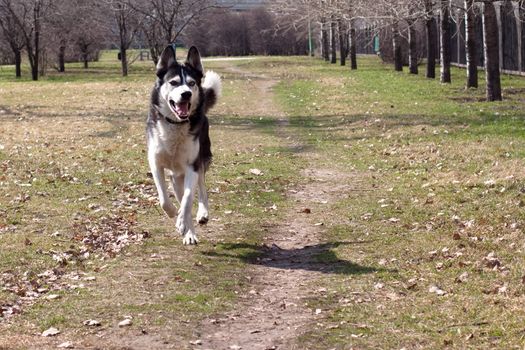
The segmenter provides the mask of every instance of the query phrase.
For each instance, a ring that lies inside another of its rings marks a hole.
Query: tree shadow
[[[259,265],[272,268],[291,270],[300,270],[320,272],[325,274],[358,275],[379,272],[396,272],[396,270],[390,270],[386,269],[360,265],[351,261],[340,259],[333,249],[340,246],[365,244],[369,241],[343,241],[310,245],[299,248],[289,249],[284,249],[274,244],[270,246],[244,243],[225,243],[217,245],[214,251],[205,251],[201,254],[211,257],[232,258],[238,259],[248,264]]]

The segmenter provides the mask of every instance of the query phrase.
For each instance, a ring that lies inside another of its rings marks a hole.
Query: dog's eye
[[[188,85],[191,87],[195,86],[196,83],[194,81],[190,81],[189,83],[188,81]]]
[[[172,86],[177,86],[178,84],[178,82],[174,80],[170,81],[169,80],[169,84]]]

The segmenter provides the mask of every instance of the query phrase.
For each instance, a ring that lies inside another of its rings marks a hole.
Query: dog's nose
[[[189,100],[191,98],[192,94],[190,91],[185,91],[187,92],[183,92],[181,95],[182,99],[187,100]]]

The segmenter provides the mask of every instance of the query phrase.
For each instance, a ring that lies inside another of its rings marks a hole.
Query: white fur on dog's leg
[[[206,207],[200,203],[199,202],[199,206],[197,214],[196,219],[199,224],[206,224],[209,220],[209,215],[208,211]]]
[[[196,219],[199,224],[206,224],[209,219],[208,201],[208,197],[205,184],[205,174],[204,170],[200,170],[198,176],[198,185],[199,191],[198,209]]]
[[[188,226],[186,225],[186,221],[184,216],[183,214],[185,213],[180,212],[176,220],[176,227],[178,231],[181,235],[185,235],[188,230]]]
[[[192,230],[188,230],[184,236],[183,239],[183,244],[186,245],[193,245],[198,244],[198,240],[196,235]]]

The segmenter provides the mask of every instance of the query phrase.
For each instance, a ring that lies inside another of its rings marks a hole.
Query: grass
[[[225,83],[223,99],[210,120],[215,160],[208,179],[214,221],[200,231],[203,244],[190,249],[181,246],[172,226],[157,208],[152,180],[148,178],[144,153],[143,118],[153,74],[152,64],[136,62],[128,79],[118,77],[118,63],[108,51],[87,72],[72,63],[65,74],[52,73],[37,84],[28,81],[14,82],[4,67],[0,72],[1,121],[0,174],[0,272],[23,280],[54,268],[63,269],[62,287],[51,284],[47,288],[62,295],[58,301],[39,299],[19,316],[1,325],[2,332],[24,348],[33,334],[54,325],[71,336],[86,337],[97,330],[85,330],[82,321],[97,318],[109,330],[126,315],[133,316],[134,324],[174,345],[200,335],[187,333],[189,326],[208,316],[234,308],[237,298],[247,288],[246,267],[261,254],[260,243],[268,223],[277,222],[293,205],[284,193],[302,182],[300,169],[324,168],[340,173],[345,190],[323,210],[311,212],[311,221],[324,223],[326,249],[313,256],[316,263],[339,265],[338,273],[326,274],[310,288],[326,287],[326,294],[307,299],[310,308],[323,310],[324,319],[310,326],[298,340],[300,348],[314,349],[385,348],[511,349],[523,347],[524,296],[523,267],[525,113],[523,105],[525,81],[522,77],[502,76],[504,102],[483,103],[484,90],[464,90],[465,71],[453,68],[451,85],[399,72],[373,58],[361,57],[358,71],[307,58],[270,57],[234,62],[211,61],[205,66],[221,72]],[[115,258],[95,250],[85,260],[75,259],[59,267],[51,252],[82,251],[82,242],[74,238],[90,225],[108,221],[136,232],[147,231],[149,236],[140,246],[131,245]],[[262,74],[280,80],[271,90],[290,121],[284,126],[275,113],[256,103]],[[0,305],[12,304],[18,297],[10,290],[0,290]],[[249,172],[254,167],[263,171],[260,177]],[[0,345],[16,343],[0,336]],[[84,288],[70,289],[70,285],[84,283]],[[435,293],[434,285],[446,293],[441,296]],[[295,148],[288,136],[302,145]],[[125,336],[127,331],[115,329],[115,333]],[[248,78],[237,70],[251,72]]]
[[[356,240],[364,237],[371,242],[359,252],[342,245],[332,251],[336,258],[376,267],[382,266],[396,272],[378,274],[370,278],[328,278],[322,283],[334,292],[331,298],[311,301],[312,305],[330,310],[328,320],[302,338],[305,348],[520,348],[523,344],[521,323],[525,315],[519,306],[523,299],[523,266],[516,257],[522,256],[523,198],[524,179],[522,175],[525,138],[523,95],[524,79],[505,75],[503,79],[505,101],[496,103],[482,103],[483,91],[462,89],[464,71],[455,69],[451,86],[418,77],[391,72],[391,67],[365,59],[359,71],[348,73],[342,68],[315,63],[314,69],[287,69],[286,75],[295,76],[291,81],[283,80],[277,92],[291,116],[291,128],[322,155],[315,162],[326,160],[326,166],[338,166],[343,173],[357,173],[364,186],[374,190],[342,198],[330,207],[332,221],[329,240]],[[448,292],[443,298],[429,292],[433,284]],[[458,283],[458,275],[468,272],[468,281]],[[497,257],[497,268],[486,259],[491,254]],[[321,259],[333,261],[334,256],[325,254]],[[339,220],[349,221],[351,226],[340,226]]]
[[[163,334],[164,342],[175,343],[188,336],[188,328],[179,325],[194,322],[225,309],[232,308],[246,281],[241,275],[246,265],[241,258],[261,254],[255,249],[229,249],[229,242],[258,245],[264,232],[261,223],[276,220],[281,216],[271,206],[286,207],[284,192],[296,179],[300,163],[275,134],[276,120],[267,116],[233,117],[228,109],[241,94],[246,101],[250,93],[246,79],[228,79],[235,88],[225,89],[222,100],[211,119],[211,133],[215,154],[213,168],[208,177],[212,221],[199,231],[202,244],[192,249],[183,247],[172,223],[159,211],[153,182],[147,175],[143,129],[149,91],[155,79],[151,62],[135,63],[128,78],[118,77],[118,64],[112,57],[114,52],[105,54],[86,71],[74,64],[67,65],[65,74],[51,73],[36,83],[8,78],[0,82],[2,133],[0,189],[0,247],[0,272],[17,282],[0,291],[0,305],[10,306],[18,299],[15,291],[31,299],[37,287],[46,289],[32,304],[24,306],[22,315],[2,323],[0,346],[25,348],[34,341],[30,337],[53,325],[67,335],[87,338],[98,329],[86,329],[82,322],[93,318],[103,323],[100,331],[113,326],[126,315],[133,316],[135,324],[152,333]],[[76,256],[87,250],[83,239],[104,230],[138,233],[146,232],[149,237],[139,246],[129,246],[115,257],[102,249],[89,250],[88,258],[70,259],[60,266],[53,257],[68,252]],[[36,275],[60,269],[60,279],[54,283]],[[230,64],[217,62],[206,66],[222,73]],[[58,300],[47,300],[45,296],[52,293],[61,295]],[[252,168],[262,169],[262,176],[249,173]],[[246,115],[244,110],[237,108],[236,115]],[[245,105],[246,110],[255,111],[251,105]]]

